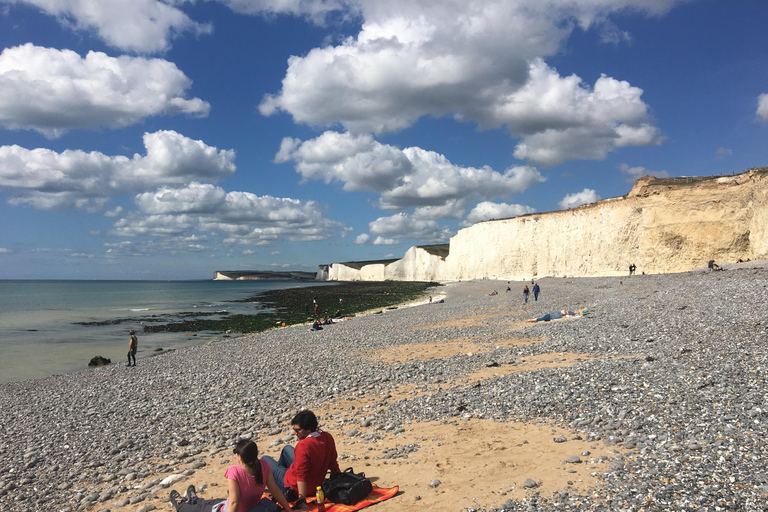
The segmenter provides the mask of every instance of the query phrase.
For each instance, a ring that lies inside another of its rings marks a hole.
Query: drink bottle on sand
[[[316,490],[316,498],[317,508],[318,512],[326,512],[325,499],[322,487],[318,486]]]

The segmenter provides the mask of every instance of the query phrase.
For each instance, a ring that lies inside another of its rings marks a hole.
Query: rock
[[[177,483],[184,480],[186,477],[180,474],[174,474],[176,475],[171,475],[167,477],[160,482],[159,486],[163,488],[168,488]]]
[[[88,364],[89,367],[98,367],[107,365],[111,364],[111,360],[109,358],[105,358],[99,355],[92,358]]]
[[[536,481],[530,478],[526,478],[523,485],[526,488],[537,488],[539,485]]]
[[[429,485],[431,488],[435,488],[441,485],[441,481],[438,479],[434,479],[430,481]]]

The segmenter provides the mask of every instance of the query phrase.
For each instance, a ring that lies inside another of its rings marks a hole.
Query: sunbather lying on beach
[[[227,479],[229,499],[212,499],[206,500],[198,497],[194,486],[189,486],[184,498],[175,490],[170,493],[169,501],[177,512],[218,512],[222,510],[229,512],[243,512],[262,509],[257,508],[262,500],[262,495],[266,487],[284,510],[292,510],[279,486],[275,482],[270,465],[267,461],[258,459],[258,447],[253,441],[242,439],[235,446],[234,451],[238,464],[229,466],[224,474]],[[264,510],[274,510],[274,506],[268,498],[263,499],[268,501],[262,506]],[[306,505],[301,506],[297,509],[308,510]]]
[[[588,313],[588,309],[584,308],[576,312],[567,310],[563,310],[550,313],[544,315],[540,317],[536,318],[527,319],[526,321],[531,323],[536,322],[547,322],[552,320],[565,319],[572,319],[579,318],[584,315]]]

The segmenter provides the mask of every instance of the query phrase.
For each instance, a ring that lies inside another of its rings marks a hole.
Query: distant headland
[[[213,280],[255,280],[278,281],[314,281],[316,277],[315,273],[296,271],[284,271],[286,272],[274,271],[241,270],[237,271],[215,271]]]

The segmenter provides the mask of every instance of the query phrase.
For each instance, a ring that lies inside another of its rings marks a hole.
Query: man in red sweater
[[[283,448],[279,462],[268,456],[261,457],[270,464],[275,481],[284,492],[289,501],[293,501],[292,497],[298,499],[300,504],[309,496],[314,496],[317,487],[321,486],[328,470],[340,471],[337,460],[337,453],[334,439],[329,433],[322,431],[318,428],[318,421],[314,413],[308,410],[302,410],[291,421],[294,433],[298,439],[295,449],[289,444]]]

